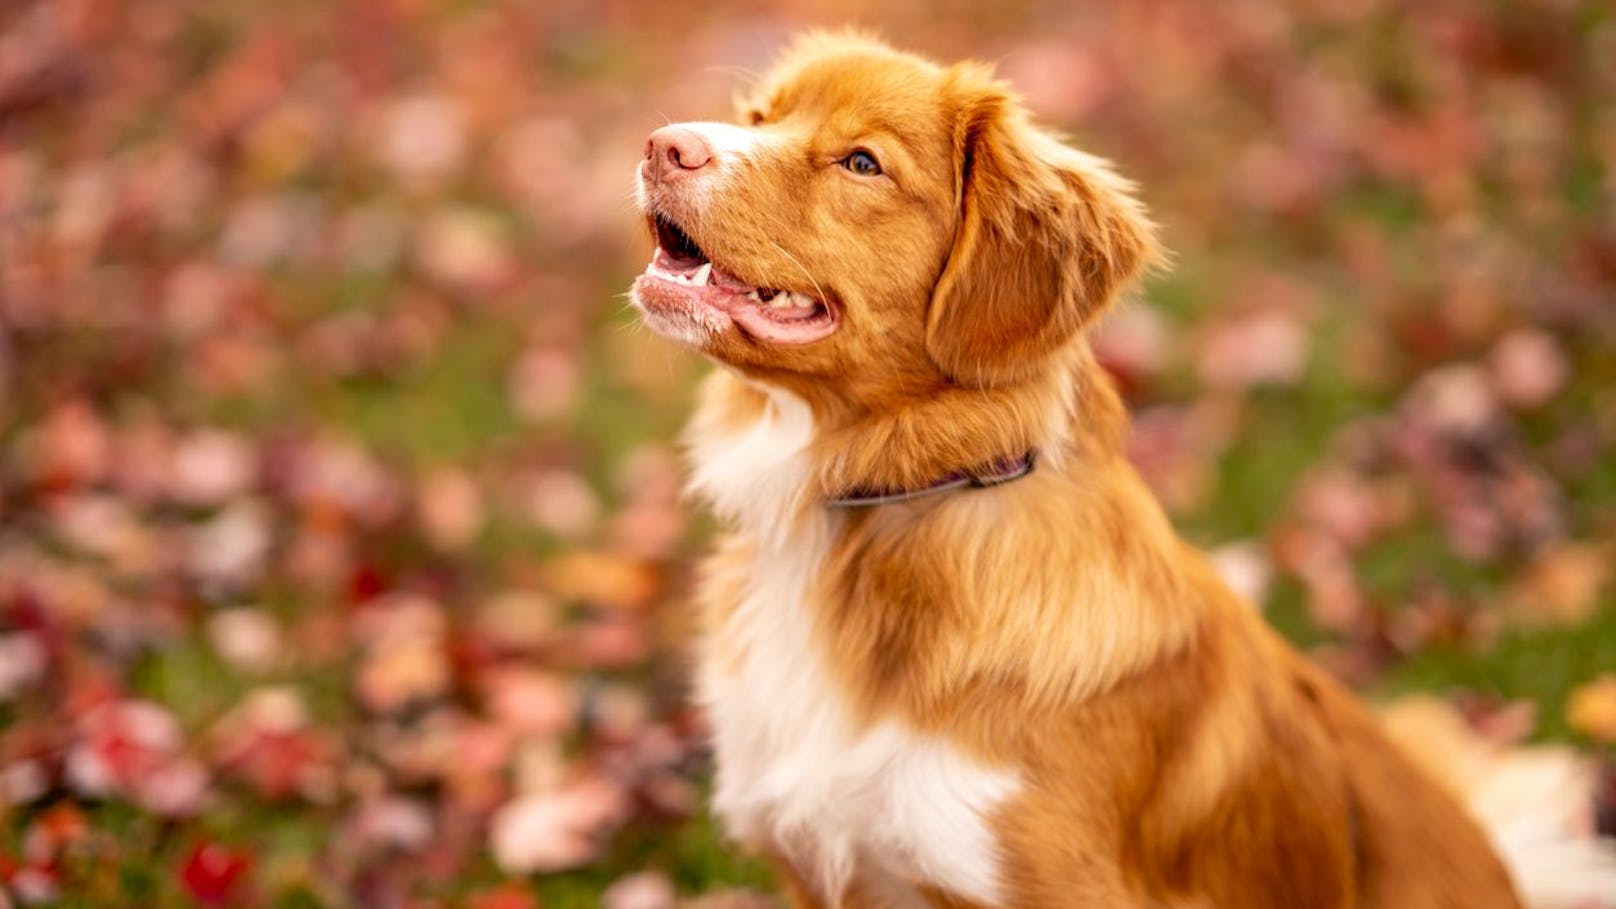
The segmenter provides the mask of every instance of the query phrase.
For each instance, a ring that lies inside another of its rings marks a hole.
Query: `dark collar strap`
[[[878,488],[856,488],[842,495],[828,499],[828,506],[841,508],[870,506],[908,501],[951,490],[963,488],[986,488],[1001,485],[1021,478],[1031,473],[1035,463],[1035,453],[1030,451],[1020,456],[1000,458],[974,469],[955,471],[928,485],[912,489]]]

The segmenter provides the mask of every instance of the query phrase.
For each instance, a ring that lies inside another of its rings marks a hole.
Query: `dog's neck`
[[[1055,709],[1099,693],[1180,650],[1199,626],[1201,609],[1222,607],[1194,594],[1218,587],[1209,563],[1177,539],[1162,510],[1122,454],[1123,408],[1109,381],[1086,349],[1076,349],[1060,373],[1009,389],[963,390],[915,402],[900,413],[825,426],[802,398],[722,372],[713,377],[691,428],[693,486],[762,558],[800,557],[806,548],[820,548],[829,558],[808,575],[821,591],[819,625],[840,665],[851,667],[846,686],[874,715],[895,701],[916,705],[958,702],[962,678],[1011,680],[1033,710]],[[904,483],[1022,446],[1042,448],[1041,468],[1030,478],[989,491],[964,491],[925,499],[926,504],[838,510],[826,504],[831,491],[852,483]],[[1016,567],[1059,563],[1063,570],[1044,577]],[[1096,547],[1092,540],[1124,541],[1120,546]],[[991,570],[959,570],[973,561]],[[894,571],[908,580],[888,587]]]
[[[694,488],[766,564],[783,564],[817,551],[825,561],[805,575],[824,593],[817,622],[857,704],[875,716],[901,703],[914,717],[954,715],[964,679],[1001,679],[1039,713],[1093,697],[1183,648],[1199,627],[1196,576],[1209,577],[1210,566],[1181,542],[1122,452],[1123,405],[1088,349],[1076,349],[1062,371],[1017,388],[963,390],[914,403],[902,412],[825,427],[803,399],[721,371],[709,384],[690,430]],[[856,481],[900,484],[1020,446],[1042,448],[1040,471],[1016,484],[927,498],[926,504],[844,509],[827,507],[828,492]],[[908,580],[891,588],[878,581],[900,565]],[[1057,574],[1040,574],[1036,564],[1061,564]],[[1090,540],[1122,540],[1123,544],[1097,548]],[[990,571],[954,571],[972,561]]]
[[[1120,451],[1125,414],[1117,395],[1085,344],[1076,344],[1043,373],[1012,385],[978,388],[947,385],[894,407],[873,411],[834,414],[817,429],[811,455],[824,497],[834,497],[850,489],[917,489],[936,482],[941,477],[1036,452],[1039,458],[1056,464],[1072,457],[1083,459],[1109,456]]]
[[[791,391],[726,370],[712,376],[687,433],[694,468],[693,487],[724,517],[737,518],[737,508],[748,502],[790,513],[814,505],[835,505],[852,490],[924,490],[951,476],[972,475],[1001,464],[1000,474],[1019,476],[1027,471],[1001,467],[1010,464],[1064,469],[1120,459],[1126,412],[1112,384],[1086,345],[1078,342],[1040,374],[1015,384],[980,388],[946,384],[882,409],[856,409],[808,400]],[[750,489],[763,482],[769,490]]]
[[[960,469],[918,488],[857,488],[848,490],[827,500],[827,504],[839,508],[863,508],[905,502],[966,489],[989,488],[1022,479],[1031,475],[1036,465],[1037,453],[1030,450],[1017,457],[1005,457],[968,469]]]

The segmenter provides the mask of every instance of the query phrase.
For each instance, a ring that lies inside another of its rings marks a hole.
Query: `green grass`
[[[1372,689],[1378,698],[1418,692],[1443,693],[1469,691],[1489,693],[1505,699],[1526,699],[1539,705],[1537,736],[1543,740],[1568,741],[1578,738],[1566,724],[1565,701],[1574,687],[1600,674],[1616,671],[1616,602],[1609,602],[1586,623],[1573,627],[1510,631],[1485,650],[1434,647],[1391,669]]]

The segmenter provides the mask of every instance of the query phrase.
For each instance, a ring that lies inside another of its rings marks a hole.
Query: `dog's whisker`
[[[773,240],[769,240],[770,245],[772,246],[794,264],[814,287],[819,299],[823,302],[829,302],[822,288],[813,276],[794,255]]]
[[[713,64],[703,68],[708,72],[714,72],[726,75],[739,76],[756,82],[761,77],[758,72],[747,67],[738,65]]]

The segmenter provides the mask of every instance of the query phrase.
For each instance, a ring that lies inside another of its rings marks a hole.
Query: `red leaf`
[[[178,870],[179,877],[189,895],[204,906],[217,907],[237,905],[244,878],[251,872],[252,858],[247,853],[236,851],[217,843],[202,842],[197,844],[183,861]]]
[[[489,891],[478,894],[470,898],[467,904],[467,909],[540,909],[540,904],[531,892],[520,884],[510,883]]]
[[[363,565],[356,570],[349,581],[349,600],[356,605],[364,603],[380,595],[389,588],[389,582],[380,569],[371,565]]]

